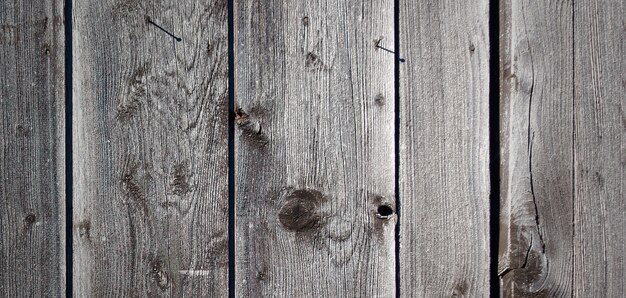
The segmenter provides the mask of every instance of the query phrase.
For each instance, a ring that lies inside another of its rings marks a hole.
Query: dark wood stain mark
[[[168,277],[167,273],[163,269],[163,263],[159,258],[149,261],[149,270],[148,275],[153,282],[155,282],[161,291],[166,291],[169,285]]]
[[[268,276],[268,271],[267,267],[263,266],[262,268],[258,270],[256,275],[256,279],[260,281],[264,281],[267,280]]]
[[[467,295],[469,286],[467,282],[468,281],[460,281],[462,282],[458,282],[454,288],[453,288],[451,296],[454,297],[462,297]]]
[[[208,253],[207,257],[214,261],[216,266],[220,268],[224,268],[228,267],[229,263],[228,256],[229,245],[228,238],[228,234],[226,230],[223,230],[212,236],[208,248]]]
[[[269,139],[263,131],[263,129],[259,121],[253,117],[252,117],[242,109],[238,108],[235,113],[236,113],[235,117],[238,128],[242,130],[243,134],[253,141],[258,144],[264,145],[268,143]]]
[[[82,220],[77,224],[78,234],[80,238],[83,238],[87,240],[90,240],[90,234],[91,224],[89,220]]]
[[[128,199],[127,202],[133,202],[141,207],[144,211],[147,210],[147,206],[146,206],[143,193],[141,188],[137,180],[136,176],[139,165],[135,163],[135,165],[129,167],[124,173],[121,179],[121,181],[124,192],[125,197]]]
[[[138,113],[140,105],[139,101],[135,99],[131,99],[128,103],[118,105],[117,109],[116,118],[117,119],[122,122],[125,122],[129,120],[135,115]]]
[[[145,64],[137,68],[131,75],[128,79],[127,83],[129,90],[129,99],[125,102],[119,104],[117,108],[116,118],[120,121],[124,122],[130,119],[138,113],[141,106],[140,98],[145,97],[146,95],[146,90],[145,79],[146,73],[150,68],[150,63],[145,63]]]
[[[144,63],[144,65],[137,68],[129,78],[128,80],[128,84],[130,87],[130,91],[132,96],[140,97],[145,96],[146,92],[146,87],[144,82],[146,73],[150,68],[150,63]]]
[[[46,43],[43,43],[42,45],[42,49],[43,53],[47,56],[50,55],[50,45]]]
[[[15,131],[16,129],[16,136],[26,137],[30,136],[31,129],[29,127],[21,125],[17,125]]]
[[[469,51],[472,53],[476,52],[475,51],[475,45],[472,43],[470,43],[469,47]]]
[[[207,50],[207,55],[210,56],[211,56],[213,52],[214,54],[214,50],[216,46],[210,41],[207,42],[206,52]]]
[[[375,97],[375,101],[376,105],[380,106],[384,106],[385,102],[385,98],[383,94],[382,93],[378,93]]]
[[[36,215],[31,213],[26,216],[23,221],[24,221],[25,229],[27,230],[31,228],[33,224],[35,224],[37,221]]]
[[[46,31],[48,27],[48,21],[49,21],[48,17],[43,17],[45,18],[37,20],[32,24],[35,26],[33,26],[35,30],[38,34],[44,34]]]
[[[190,191],[190,187],[187,181],[187,175],[185,171],[185,167],[183,164],[179,164],[174,166],[174,170],[172,174],[173,180],[170,186],[172,189],[172,193],[179,196],[182,196],[186,194]]]
[[[323,67],[323,63],[319,56],[316,54],[312,52],[310,52],[306,54],[305,59],[305,67],[316,68],[320,67],[319,68]]]
[[[319,208],[322,202],[326,200],[324,196],[318,191],[310,189],[302,189],[290,190],[283,194],[283,204],[278,213],[279,220],[283,227],[291,231],[303,232],[304,231],[316,229],[320,227],[321,214]]]

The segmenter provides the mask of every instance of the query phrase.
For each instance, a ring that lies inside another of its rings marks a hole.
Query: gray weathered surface
[[[407,62],[400,65],[400,213],[400,291],[402,296],[422,296],[426,297],[460,295],[471,297],[485,295],[489,290],[489,93],[489,80],[488,1],[416,1],[402,0],[400,4],[400,54]]]
[[[235,2],[235,99],[238,106],[236,140],[236,295],[246,297],[272,296],[291,297],[395,296],[394,216],[384,219],[376,216],[378,206],[384,203],[395,209],[394,186],[394,55],[375,48],[375,40],[382,38],[381,45],[393,50],[393,1],[312,1],[308,2],[239,0]]]
[[[574,136],[574,224],[574,268],[573,273],[574,297],[623,297],[625,290],[626,262],[624,255],[626,251],[626,98],[626,13],[624,1],[618,0],[600,1],[574,1],[574,8]]]
[[[225,1],[111,1],[87,2],[75,1],[74,6],[73,50],[74,58],[74,209],[74,292],[79,297],[125,297],[166,295],[175,297],[222,296],[228,295],[227,178],[227,12]],[[146,21],[147,17],[183,39],[179,42]]]
[[[64,110],[64,52],[63,1],[47,0],[43,1],[0,1],[0,297],[59,297],[65,295],[65,203]]]
[[[501,239],[499,271],[503,281],[502,290],[505,296],[519,296],[538,295],[550,297],[560,297],[571,293],[572,251],[572,202],[573,169],[572,165],[573,109],[572,20],[572,4],[564,1],[514,1],[505,1],[502,10],[503,29],[501,58],[502,102],[502,184]]]
[[[624,1],[507,1],[504,8],[502,81],[503,125],[502,242],[500,260],[500,272],[503,278],[503,292],[505,296],[594,297],[621,297],[624,292],[626,213],[624,186],[624,173],[626,162],[625,139],[626,125],[624,111],[625,101],[624,56]]]

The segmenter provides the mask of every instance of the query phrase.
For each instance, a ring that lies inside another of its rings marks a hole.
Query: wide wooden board
[[[389,49],[394,49],[393,1],[265,1],[237,0],[234,5],[236,130],[235,146],[236,228],[236,295],[243,297],[342,297],[351,296],[390,297],[395,296],[394,215],[380,216],[377,208],[384,214],[395,209],[394,172],[394,55],[376,47],[376,43]]]
[[[228,294],[228,275],[227,94],[227,1],[108,1],[74,2],[73,54],[74,60],[74,107],[73,128],[74,172],[74,292],[76,296],[115,297],[156,296],[188,297],[209,296],[222,297]],[[182,40],[177,40],[156,26],[160,26]]]
[[[502,291],[505,296],[524,297],[535,295],[560,297],[571,293],[572,252],[573,184],[572,149],[573,127],[573,115],[572,4],[567,1],[505,1],[503,7],[501,66],[502,126],[502,183],[501,238],[499,273],[502,279]]]

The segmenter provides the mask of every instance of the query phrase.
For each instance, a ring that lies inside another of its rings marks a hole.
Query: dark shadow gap
[[[395,164],[394,168],[395,176],[395,185],[396,219],[397,221],[395,227],[395,279],[396,297],[400,297],[401,282],[400,269],[400,219],[401,213],[399,180],[400,174],[400,90],[400,64],[401,60],[400,53],[400,23],[399,0],[394,0],[394,74],[394,116],[394,158]]]
[[[73,82],[73,78],[72,74],[73,68],[72,45],[72,0],[64,0],[63,15],[64,13],[65,63],[64,73],[65,85],[65,166],[65,234],[65,261],[66,265],[65,269],[66,283],[66,297],[73,297],[73,154],[73,149],[72,142],[73,136],[72,132],[73,98],[72,94],[73,90],[72,86]]]
[[[500,93],[500,57],[499,49],[500,45],[499,38],[500,30],[499,17],[500,9],[498,0],[491,0],[489,4],[489,38],[490,42],[489,57],[489,67],[490,71],[489,78],[489,119],[490,159],[490,223],[489,227],[490,241],[490,262],[489,266],[490,286],[490,297],[500,297],[500,279],[498,275],[499,235],[500,222],[499,218],[500,214],[500,165],[501,161],[500,156]]]
[[[228,20],[228,208],[229,212],[228,219],[229,266],[228,277],[228,281],[229,297],[235,297],[235,142],[234,138],[235,112],[234,86],[235,78],[234,55],[234,0],[227,0]]]

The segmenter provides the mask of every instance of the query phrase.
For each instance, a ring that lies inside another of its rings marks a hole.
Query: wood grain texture
[[[540,3],[527,1],[509,1],[505,8],[510,16],[506,23],[503,72],[503,103],[508,106],[507,129],[503,133],[507,156],[504,166],[506,186],[503,190],[503,225],[508,233],[501,248],[501,270],[505,296],[596,297],[620,297],[624,292],[623,280],[625,265],[623,256],[626,231],[624,195],[624,171],[626,162],[624,98],[624,4],[620,1],[548,1]]]
[[[626,4],[619,0],[601,1],[574,1],[574,120],[574,186],[574,246],[573,294],[577,297],[623,297],[626,290],[624,283],[626,271],[626,262],[624,255],[626,248],[626,111],[626,40]]]
[[[65,198],[64,109],[65,103],[63,2],[54,0],[39,1],[0,1],[0,297],[60,297],[65,295]]]
[[[511,0],[504,2],[502,47],[502,87],[501,91],[503,112],[502,117],[502,185],[501,238],[499,272],[502,279],[504,296],[519,297],[539,296],[546,297],[561,297],[570,295],[572,264],[573,173],[572,160],[573,114],[572,1],[544,1],[540,2]]]
[[[74,291],[77,297],[115,297],[158,296],[191,297],[206,296],[223,297],[227,295],[228,264],[227,123],[227,14],[226,1],[175,1],[112,0],[96,2],[74,1],[73,53],[74,57],[74,140]],[[181,38],[180,43],[149,22],[148,18]]]
[[[502,106],[506,108],[501,119],[505,122],[502,133],[503,152],[502,165],[502,205],[501,228],[504,234],[501,240],[499,272],[503,283],[502,289],[505,296],[525,297],[534,296],[563,297],[571,292],[572,250],[572,207],[573,201],[572,134],[573,130],[572,113],[573,100],[572,27],[572,4],[566,1],[505,1],[504,45],[511,47],[502,53]]]
[[[490,193],[489,170],[489,80],[488,1],[400,1],[400,52],[407,62],[400,65],[400,172],[399,176],[401,212],[400,221],[400,292],[402,296],[487,296],[489,289],[489,198]]]
[[[377,217],[377,208],[384,204],[395,210],[394,185],[394,55],[374,47],[377,40],[382,38],[381,45],[393,50],[393,1],[312,1],[308,2],[235,0],[235,91],[237,126],[235,142],[236,158],[236,295],[244,297],[274,296],[279,297],[345,297],[350,296],[391,297],[395,296],[394,215],[384,218]]]

